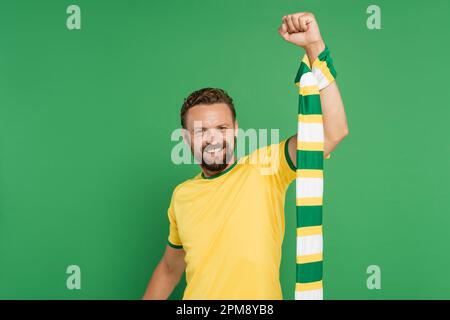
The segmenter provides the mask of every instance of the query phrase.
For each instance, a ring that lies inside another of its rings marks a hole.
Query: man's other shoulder
[[[183,191],[184,189],[188,188],[194,184],[195,184],[196,181],[201,180],[201,172],[194,176],[182,182],[175,186],[175,187],[173,190],[173,196],[175,196],[177,192]]]

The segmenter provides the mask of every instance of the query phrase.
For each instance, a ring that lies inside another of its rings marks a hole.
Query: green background
[[[350,134],[326,162],[326,177],[324,223],[325,233],[325,299],[450,298],[449,222],[450,151],[447,139],[449,112],[448,67],[447,61],[450,2],[438,0],[420,1],[231,0],[123,1],[2,1],[0,5],[0,298],[41,299],[140,299],[151,274],[165,248],[168,231],[167,209],[173,187],[200,171],[196,165],[175,166],[171,161],[171,133],[179,124],[179,110],[184,97],[194,90],[208,86],[224,88],[235,99],[239,123],[242,128],[279,128],[282,139],[296,132],[297,92],[293,80],[303,53],[301,49],[283,41],[276,32],[282,15],[309,10],[316,15],[324,38],[332,52],[348,117]],[[286,227],[281,274],[284,299],[293,299],[295,276],[295,189],[293,183],[286,196]],[[66,29],[66,7],[75,3],[81,7],[82,30]],[[382,14],[382,30],[370,30],[366,28],[367,8],[371,4],[380,5]],[[378,265],[381,269],[382,290],[368,290],[366,284],[368,265]],[[81,268],[81,290],[68,290],[66,268],[73,263]],[[172,294],[171,299],[181,298],[185,279]]]

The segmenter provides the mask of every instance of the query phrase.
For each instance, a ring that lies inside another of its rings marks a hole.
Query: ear
[[[238,122],[239,121],[235,120],[234,125],[235,129],[234,127],[234,134],[236,138],[238,134],[238,130],[239,126],[238,127]]]

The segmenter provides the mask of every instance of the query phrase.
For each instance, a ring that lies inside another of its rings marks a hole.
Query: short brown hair
[[[180,112],[181,122],[182,127],[186,129],[185,122],[185,116],[188,110],[193,107],[197,105],[203,104],[207,104],[224,103],[228,105],[232,114],[233,120],[234,122],[236,118],[236,112],[234,107],[233,100],[227,93],[227,92],[219,88],[203,88],[192,93],[185,99]]]

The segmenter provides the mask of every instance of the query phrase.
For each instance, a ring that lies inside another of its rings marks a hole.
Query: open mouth
[[[221,152],[223,149],[223,147],[221,146],[216,146],[218,147],[213,147],[205,149],[205,152],[211,155]]]

